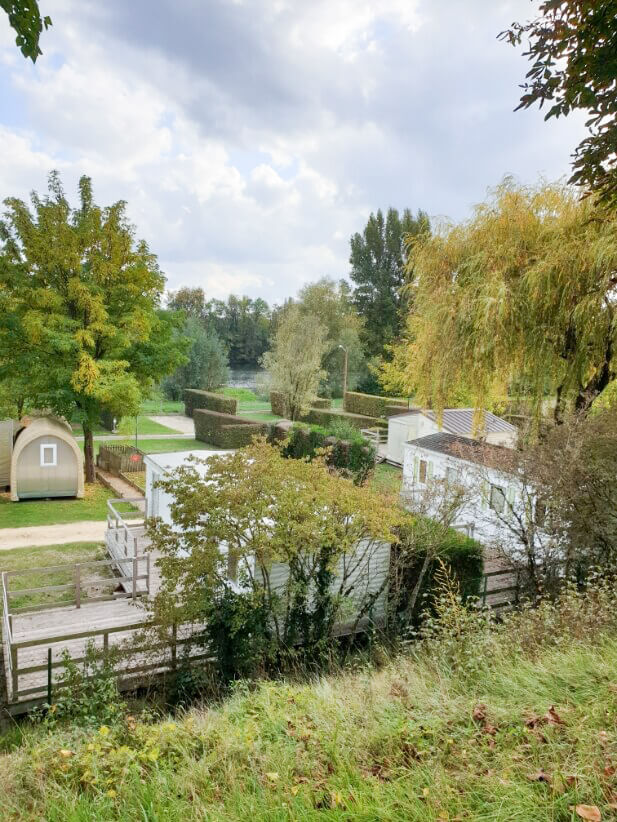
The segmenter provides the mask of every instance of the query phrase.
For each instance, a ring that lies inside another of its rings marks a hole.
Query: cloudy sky
[[[462,219],[507,172],[526,182],[567,175],[570,153],[583,134],[581,119],[544,123],[539,111],[513,113],[526,63],[516,51],[495,38],[513,20],[527,18],[538,4],[523,0],[150,0],[40,0],[41,11],[52,16],[54,26],[42,38],[43,55],[34,66],[16,50],[4,13],[0,13],[0,198],[44,189],[49,169],[58,168],[72,196],[81,173],[92,175],[98,202],[127,199],[130,216],[158,256],[171,288],[202,285],[209,296],[222,297],[233,291],[276,301],[295,293],[301,284],[324,275],[340,278],[348,273],[348,239],[377,207],[422,208],[434,216]]]

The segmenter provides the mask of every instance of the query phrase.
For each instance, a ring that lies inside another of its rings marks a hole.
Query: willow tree
[[[66,199],[58,174],[50,174],[48,196],[32,195],[32,212],[20,199],[6,199],[6,215],[0,226],[0,381],[18,375],[28,383],[28,397],[32,405],[49,409],[83,425],[86,481],[94,481],[93,430],[105,410],[118,417],[137,413],[143,393],[182,362],[185,345],[173,316],[159,308],[165,279],[146,243],[134,240],[134,228],[126,219],[124,201],[102,209],[93,203],[91,180],[83,176],[80,181],[80,205],[74,210]]]
[[[617,255],[617,220],[597,207],[592,198],[581,199],[572,188],[561,185],[520,186],[507,178],[466,223],[447,226],[417,241],[409,257],[417,278],[413,312],[408,316],[405,341],[396,348],[393,363],[385,366],[382,377],[386,386],[415,393],[420,401],[441,410],[464,394],[478,409],[513,385],[522,386],[537,416],[547,395],[555,397],[555,418],[560,421],[568,404],[584,413],[615,374]]]

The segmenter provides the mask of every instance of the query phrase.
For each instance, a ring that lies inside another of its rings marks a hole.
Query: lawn
[[[29,569],[102,560],[106,558],[106,552],[102,543],[92,542],[84,542],[65,545],[19,548],[0,552],[0,571],[24,571],[24,573],[9,578],[9,590],[17,592],[26,589],[68,584],[75,578],[72,569],[43,573],[39,571],[33,572]],[[43,604],[53,604],[71,601],[74,597],[74,592],[70,589],[66,591],[12,596],[10,600],[11,609],[26,607]],[[108,580],[112,579],[111,569],[106,566],[98,566],[94,568],[84,568],[81,576],[83,597],[87,598],[88,591],[92,592],[92,585],[102,584],[107,592],[109,588]]]
[[[18,502],[11,502],[8,494],[0,494],[0,529],[33,526],[39,526],[93,520],[105,520],[107,513],[106,499],[114,496],[109,490],[99,483],[85,485],[85,497],[81,499],[25,500]]]
[[[401,489],[402,479],[402,469],[396,467],[385,463],[377,464],[374,472],[369,482],[369,487],[373,490],[388,494],[399,494]]]
[[[141,407],[141,414],[147,415],[184,414],[184,402],[169,400],[163,397],[159,397],[143,401]]]
[[[145,438],[143,439],[138,439],[138,448],[146,453],[161,453],[194,450],[211,450],[217,447],[191,438],[171,438],[151,439]],[[136,445],[133,438],[124,440],[113,440],[114,444]],[[105,442],[99,441],[95,441],[95,451],[98,452],[98,448]]]

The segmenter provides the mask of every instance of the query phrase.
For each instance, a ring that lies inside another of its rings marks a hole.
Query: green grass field
[[[374,490],[389,494],[399,494],[401,489],[402,477],[402,470],[386,463],[381,463],[376,466],[372,477],[369,482],[369,486]]]
[[[102,543],[87,542],[53,546],[19,548],[0,552],[0,571],[22,571],[26,573],[9,577],[9,590],[17,593],[21,590],[67,584],[73,582],[74,576],[72,569],[47,573],[33,572],[29,569],[100,560],[106,559],[106,552]],[[43,604],[53,605],[73,600],[74,594],[70,589],[66,591],[11,596],[10,601],[11,608],[20,608]],[[83,595],[86,599],[89,585],[112,578],[111,570],[104,565],[94,568],[84,568],[82,573]]]
[[[33,526],[39,526],[93,520],[105,520],[107,513],[107,499],[114,496],[110,491],[99,483],[85,485],[85,497],[80,499],[25,500],[18,502],[11,502],[8,494],[0,494],[0,529]]]
[[[115,726],[80,730],[69,725],[50,731],[34,724],[14,728],[0,745],[0,788],[4,821],[10,822],[108,822],[130,820],[240,822],[318,822],[568,822],[617,818],[617,641],[614,636],[614,618],[585,636],[596,619],[589,610],[583,631],[576,628],[579,612],[575,607],[569,617],[551,612],[552,632],[542,634],[542,618],[527,618],[531,650],[520,639],[516,624],[484,648],[481,641],[446,639],[434,649],[373,664],[357,660],[349,671],[303,684],[283,681],[236,685],[235,694],[221,704],[148,723],[131,717]]]

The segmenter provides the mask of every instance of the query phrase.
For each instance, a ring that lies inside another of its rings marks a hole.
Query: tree
[[[479,409],[490,405],[492,397],[504,394],[514,380],[525,387],[534,418],[539,419],[546,396],[555,398],[555,420],[560,423],[569,405],[585,413],[595,398],[615,376],[615,290],[617,283],[617,221],[599,209],[593,198],[582,199],[567,186],[543,184],[531,189],[506,180],[465,224],[445,226],[441,232],[418,241],[409,260],[417,275],[413,312],[408,315],[406,340],[396,348],[393,362],[383,367],[384,384],[415,392],[419,402],[441,410],[463,393]]]
[[[348,353],[348,390],[353,390],[357,381],[358,375],[364,371],[364,358],[360,336],[362,329],[362,323],[351,300],[349,286],[344,280],[337,283],[327,278],[323,278],[317,282],[304,286],[299,293],[297,301],[301,314],[318,317],[326,329],[326,350],[322,361],[322,365],[326,375],[320,388],[320,395],[329,394],[342,397],[342,353],[339,346],[344,346]]]
[[[599,194],[602,201],[615,205],[617,201],[617,168],[615,164],[615,147],[617,143],[617,96],[614,89],[617,76],[617,0],[595,0],[589,3],[578,0],[546,0],[540,3],[539,14],[533,21],[514,24],[499,36],[517,47],[525,36],[529,44],[524,54],[532,64],[522,87],[524,91],[518,109],[551,103],[544,119],[566,116],[573,110],[586,111],[590,135],[579,144],[573,156],[573,174],[570,181]]]
[[[327,349],[326,338],[327,330],[319,321],[316,316],[302,313],[297,305],[291,305],[281,321],[276,334],[272,350],[265,353],[263,357],[263,365],[270,373],[272,380],[272,389],[283,393],[291,420],[297,420],[316,394],[320,381],[325,374],[321,366],[323,357]]]
[[[51,18],[47,16],[42,17],[37,0],[0,0],[0,7],[7,13],[10,26],[17,32],[16,44],[20,49],[24,57],[29,58],[34,62],[42,52],[39,46],[40,36],[44,28],[49,28],[52,24]]]
[[[205,294],[202,288],[181,287],[178,291],[169,292],[167,306],[174,311],[183,311],[189,317],[200,319],[204,319],[206,312],[206,303]]]
[[[197,388],[209,391],[214,391],[227,382],[229,374],[227,353],[219,338],[213,330],[206,330],[202,322],[194,317],[188,317],[183,333],[191,343],[187,353],[188,362],[181,366],[169,377],[163,383],[163,390],[174,400],[182,399],[185,388]]]
[[[233,454],[209,458],[207,476],[201,475],[194,466],[180,468],[165,478],[160,487],[174,495],[173,524],[155,523],[151,531],[154,548],[160,552],[161,588],[153,603],[155,620],[166,631],[173,622],[205,624],[204,643],[218,661],[225,679],[254,674],[256,668],[276,670],[300,657],[313,665],[320,663],[331,648],[337,623],[346,622],[352,634],[385,594],[389,575],[378,576],[376,557],[392,539],[401,513],[378,495],[329,473],[321,463],[284,458],[277,448],[260,441]]]
[[[94,481],[93,429],[104,410],[117,417],[136,414],[143,394],[158,380],[175,369],[183,359],[184,342],[176,335],[180,319],[159,308],[165,280],[145,241],[134,242],[134,229],[126,219],[124,201],[102,209],[93,203],[91,179],[82,176],[79,184],[80,204],[76,210],[70,207],[56,171],[49,177],[49,194],[44,198],[32,193],[33,214],[22,201],[12,198],[5,201],[7,211],[0,227],[0,381],[15,374],[27,375],[31,399],[39,406],[83,423],[86,481]]]
[[[363,339],[367,356],[382,356],[387,346],[399,337],[401,325],[404,321],[406,303],[402,288],[413,269],[406,265],[408,240],[431,230],[427,215],[419,210],[415,218],[407,208],[401,217],[396,209],[390,208],[385,219],[381,210],[371,214],[362,234],[357,233],[351,237],[350,276],[355,285],[353,300],[364,323]]]

